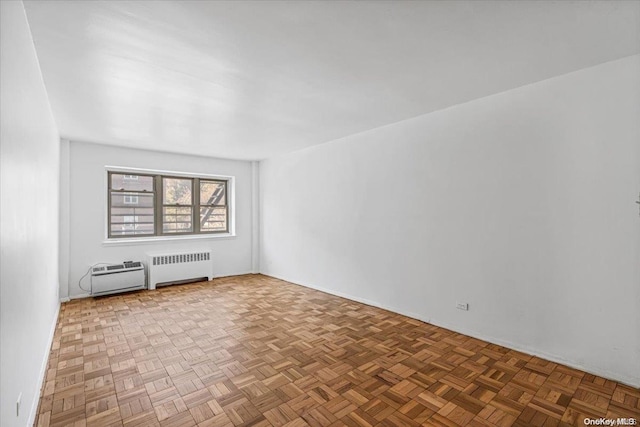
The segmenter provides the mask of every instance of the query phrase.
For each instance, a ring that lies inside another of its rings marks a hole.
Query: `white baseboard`
[[[44,383],[51,349],[60,311],[60,304],[58,304],[56,310],[50,330],[48,342],[39,374],[39,378],[34,399],[31,406],[28,419],[27,427],[34,425],[37,413],[37,411],[40,399],[40,393]]]
[[[640,388],[640,377],[634,377],[631,375],[626,375],[591,366],[585,365],[569,360],[557,355],[548,353],[528,346],[515,343],[498,338],[486,335],[470,329],[458,327],[453,327],[444,322],[434,320],[428,323],[485,341],[505,347],[563,365],[591,374],[608,379],[636,388]]]
[[[535,356],[576,369],[598,376],[612,380],[636,388],[640,388],[640,377],[611,372],[597,367],[583,365],[563,358],[557,355],[547,353],[536,349],[484,334],[474,330],[453,326],[443,322],[393,307],[374,301],[313,285],[297,283],[298,282],[286,278],[267,273],[260,273],[262,274],[315,290],[389,311],[399,314],[462,334],[494,344],[500,345],[520,352]]]
[[[91,294],[87,293],[82,293],[84,294],[71,295],[67,297],[61,298],[60,301],[62,303],[69,302],[70,300],[77,299],[87,298],[91,297]]]
[[[222,275],[216,275],[212,277],[215,279],[217,279],[227,277],[241,276],[244,275],[257,274],[250,271],[244,271],[242,272],[226,273]]]

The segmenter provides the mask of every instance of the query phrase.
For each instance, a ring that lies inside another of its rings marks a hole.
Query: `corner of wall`
[[[65,139],[60,139],[60,165],[59,188],[59,288],[58,295],[61,301],[68,300],[69,294],[69,258],[70,250],[69,246],[70,238],[70,149],[70,141]]]
[[[260,178],[259,161],[252,161],[251,164],[251,223],[251,239],[252,243],[251,250],[251,262],[252,273],[256,274],[260,272]]]
[[[59,316],[61,305],[59,301],[53,317],[53,321],[50,330],[46,348],[45,349],[44,356],[38,376],[37,393],[32,403],[29,413],[27,426],[31,426],[34,425],[36,420],[42,389],[44,385],[51,348],[52,347]]]

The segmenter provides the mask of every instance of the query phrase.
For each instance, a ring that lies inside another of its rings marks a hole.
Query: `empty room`
[[[0,242],[0,426],[5,427],[210,426],[214,427],[633,426],[640,422],[640,1],[170,1],[53,1],[0,0]]]

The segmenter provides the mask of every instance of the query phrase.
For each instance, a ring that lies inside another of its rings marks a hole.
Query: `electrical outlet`
[[[22,393],[20,393],[16,402],[16,417],[19,417],[20,415],[20,409],[21,405]]]
[[[469,304],[467,303],[462,303],[458,302],[457,304],[456,302],[456,308],[462,310],[468,311],[469,309]]]

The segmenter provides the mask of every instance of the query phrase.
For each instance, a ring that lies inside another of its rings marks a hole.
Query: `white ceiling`
[[[260,159],[328,141],[562,74],[640,52],[640,1],[624,1],[400,2],[366,1],[334,2],[108,1],[24,1],[55,119],[63,137],[75,140],[227,158]]]

